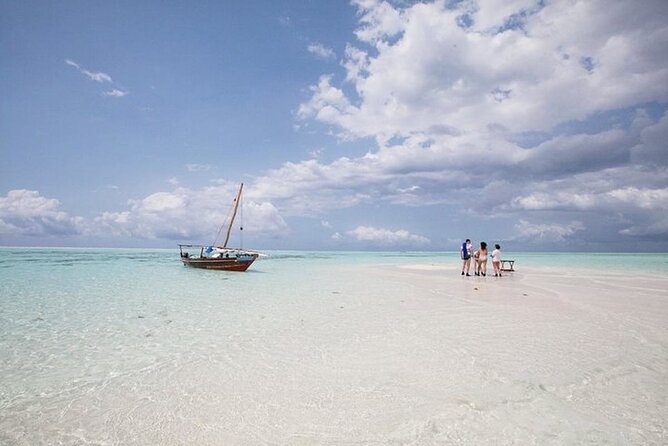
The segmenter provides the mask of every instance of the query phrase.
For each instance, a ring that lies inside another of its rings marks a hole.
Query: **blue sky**
[[[1,2],[0,12],[0,245],[173,247],[178,242],[212,242],[240,181],[245,183],[243,246],[259,249],[377,249],[454,250],[463,238],[500,242],[509,250],[658,251],[668,249],[668,4],[664,1],[629,2],[501,0],[446,2],[356,0],[352,2],[267,1],[263,2]]]

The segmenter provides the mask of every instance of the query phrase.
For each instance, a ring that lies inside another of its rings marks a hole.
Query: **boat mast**
[[[235,200],[235,204],[232,216],[227,231],[225,240],[222,248],[226,248],[229,240],[232,227],[238,209],[239,203],[241,196],[243,187],[243,183],[241,183],[237,196]]]

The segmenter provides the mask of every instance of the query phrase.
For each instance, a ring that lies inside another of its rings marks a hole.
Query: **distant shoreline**
[[[332,253],[358,253],[391,254],[403,253],[410,254],[459,254],[458,250],[434,250],[430,251],[424,250],[394,250],[390,249],[386,250],[349,250],[345,249],[339,250],[326,249],[322,250],[316,249],[271,249],[257,248],[267,252],[309,252]],[[111,250],[171,250],[178,249],[178,243],[174,243],[174,247],[133,247],[121,246],[113,247],[105,246],[101,247],[93,246],[51,246],[11,245],[0,245],[0,249],[51,249],[94,250],[98,249]],[[559,255],[635,255],[648,254],[652,255],[665,254],[665,251],[660,250],[654,251],[523,251],[511,251],[514,253],[524,255],[542,254]]]

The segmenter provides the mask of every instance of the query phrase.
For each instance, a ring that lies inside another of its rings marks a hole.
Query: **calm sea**
[[[251,323],[265,317],[267,321],[292,320],[288,312],[332,299],[349,278],[337,273],[337,267],[361,264],[432,264],[452,266],[455,274],[460,262],[458,253],[270,252],[268,257],[256,261],[246,273],[215,272],[184,267],[179,261],[178,250],[110,249],[0,248],[0,444],[130,444],[142,432],[156,432],[153,437],[139,437],[156,444],[189,439],[187,431],[171,438],[159,438],[160,432],[173,432],[159,424],[197,417],[203,426],[217,426],[216,421],[207,419],[207,402],[220,409],[220,402],[213,403],[202,389],[224,379],[226,374],[243,364],[246,370],[265,365],[273,353],[252,342],[267,335],[265,325]],[[516,268],[537,267],[574,269],[585,268],[631,274],[638,271],[668,273],[668,255],[653,254],[506,253],[505,257],[517,260]],[[233,409],[243,414],[243,401],[227,401]],[[244,355],[250,345],[256,347],[252,359]],[[234,376],[238,379],[247,373],[239,369]],[[274,327],[279,333],[283,326],[276,321]],[[160,405],[173,400],[179,403]],[[250,443],[263,443],[262,438]]]

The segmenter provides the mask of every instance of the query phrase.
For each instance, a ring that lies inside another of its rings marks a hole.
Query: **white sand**
[[[366,392],[381,399],[374,419],[386,422],[378,437],[360,437],[372,441],[425,444],[668,444],[668,278],[652,276],[637,277],[591,271],[563,271],[544,269],[527,269],[498,278],[460,277],[456,268],[436,265],[413,265],[404,267],[374,267],[367,271],[374,279],[404,290],[372,309],[359,301],[357,325],[348,320],[351,343],[360,354],[359,360],[373,370],[366,371],[376,386]]]
[[[246,438],[279,444],[460,444],[475,445],[524,444],[666,444],[668,440],[668,279],[655,277],[589,276],[546,270],[525,270],[499,278],[460,278],[456,269],[435,265],[403,267],[377,266],[348,271],[348,280],[330,293],[324,282],[321,299],[311,308],[301,301],[294,307],[294,324],[254,340],[265,356],[266,368],[253,371],[243,388],[236,388],[240,431],[231,432],[230,441]]]
[[[198,403],[202,424],[211,430],[190,430],[188,435],[199,444],[399,444],[525,445],[604,444],[666,445],[668,441],[668,278],[570,274],[553,270],[526,269],[502,278],[462,278],[455,267],[425,265],[408,267],[384,266],[354,267],[322,277],[317,288],[305,290],[295,283],[294,300],[281,302],[247,323],[246,332],[234,334],[226,348],[222,374],[212,380],[210,366],[202,369],[203,376],[189,377],[196,382],[207,382],[207,398]],[[160,440],[188,437],[170,428]]]

